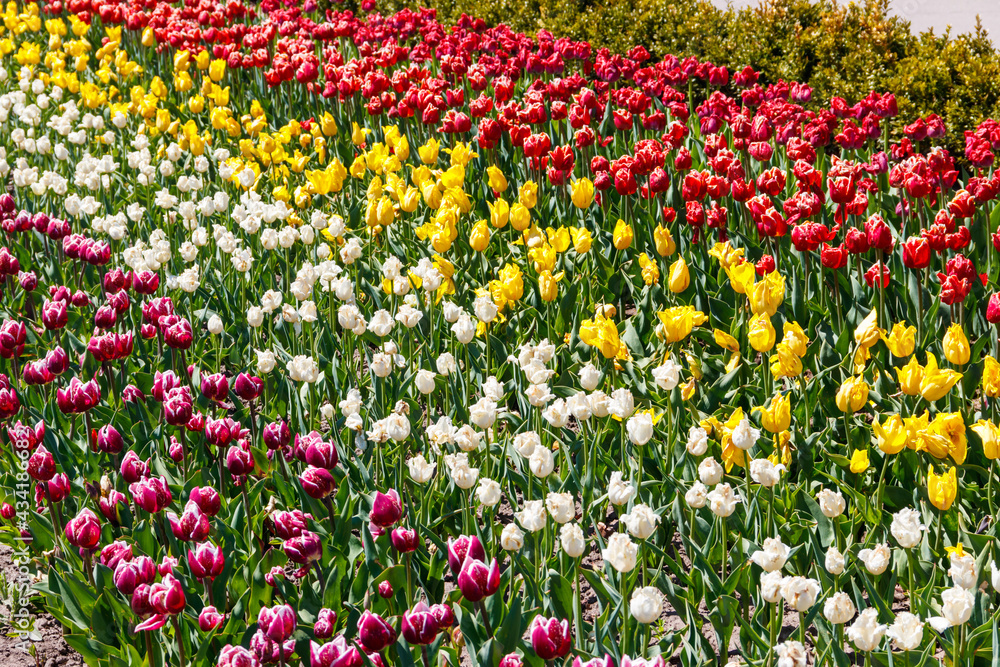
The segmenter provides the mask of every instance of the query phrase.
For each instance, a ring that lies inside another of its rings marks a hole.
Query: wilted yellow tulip
[[[489,187],[496,193],[504,193],[508,187],[508,182],[501,170],[497,167],[492,165],[487,168],[488,181],[487,182]]]
[[[790,408],[790,402],[787,396],[779,393],[773,397],[767,406],[754,408],[752,412],[761,412],[761,424],[766,430],[772,433],[778,433],[789,428],[791,415]]]
[[[937,475],[934,471],[933,465],[928,467],[928,493],[929,499],[933,506],[942,511],[947,511],[953,503],[957,495],[957,472],[955,467],[950,467],[948,471],[942,475]]]
[[[854,334],[855,340],[858,346],[866,348],[873,346],[879,340],[882,335],[882,330],[877,326],[878,314],[876,309],[872,309],[857,327]]]
[[[967,447],[966,426],[960,412],[952,413],[938,413],[930,424],[931,432],[945,438],[947,442],[947,454],[959,465],[963,464],[967,455]]]
[[[862,473],[867,470],[870,464],[868,452],[867,450],[859,450],[855,449],[850,460],[850,468],[851,472],[858,474]]]
[[[572,186],[571,197],[574,206],[580,209],[584,209],[590,206],[594,200],[594,186],[592,181],[587,178],[582,178],[573,182]]]
[[[759,314],[752,317],[749,324],[748,335],[748,340],[752,348],[758,352],[764,353],[769,351],[773,348],[776,338],[776,332],[768,316],[763,314]]]
[[[518,201],[524,206],[529,209],[533,208],[537,204],[538,192],[538,185],[532,181],[526,181],[520,188],[518,194]]]
[[[911,355],[915,347],[915,340],[916,328],[912,326],[907,327],[905,322],[894,324],[892,329],[888,336],[885,336],[883,331],[882,338],[893,356],[904,357]]]
[[[896,368],[897,379],[901,390],[905,395],[916,396],[921,394],[921,388],[923,377],[923,368],[917,361],[916,357],[912,356],[906,365],[901,368]]]
[[[970,344],[960,324],[952,324],[948,329],[943,339],[943,346],[945,358],[951,363],[957,365],[963,365],[969,362],[971,355]]]
[[[664,342],[669,343],[677,342],[687,337],[691,332],[693,327],[704,323],[707,319],[706,315],[690,306],[676,306],[656,313],[663,326]]]
[[[481,252],[485,251],[489,244],[490,238],[489,226],[485,220],[480,220],[474,225],[470,235],[469,243],[473,250],[477,252]]]
[[[713,333],[716,344],[732,352],[739,352],[740,349],[738,341],[732,336],[725,332],[719,329],[715,329]]]
[[[970,426],[971,430],[977,434],[982,442],[984,454],[988,460],[995,460],[1000,457],[1000,430],[997,425],[990,421],[985,420],[981,420]]]
[[[668,287],[672,293],[680,293],[686,290],[690,284],[690,274],[686,263],[683,257],[680,257],[670,266],[668,280]]]
[[[613,243],[615,248],[619,250],[624,250],[630,247],[634,238],[634,233],[632,227],[623,220],[619,219],[615,227],[613,234]]]
[[[984,393],[987,397],[994,398],[1000,396],[1000,363],[991,356],[987,356],[984,361],[984,365],[981,384]]]
[[[655,260],[653,260],[645,253],[641,253],[638,259],[638,262],[641,270],[641,274],[646,285],[652,285],[658,283],[660,275],[659,268]]]
[[[783,327],[783,334],[782,343],[787,344],[791,351],[799,357],[804,357],[806,353],[809,342],[808,337],[800,325],[796,322],[786,320]]]
[[[797,377],[802,373],[803,369],[801,359],[786,342],[783,341],[775,347],[776,352],[770,358],[770,365],[772,376],[776,378],[785,377]]]
[[[877,439],[877,445],[880,450],[886,454],[895,454],[899,452],[906,446],[907,440],[907,430],[901,417],[897,414],[893,414],[880,424],[876,419],[872,424],[873,431]]]
[[[933,402],[945,396],[964,375],[951,369],[940,369],[933,354],[928,353],[928,360],[923,369],[920,385],[920,394],[926,401]]]
[[[839,410],[844,413],[854,413],[861,409],[868,400],[869,386],[863,378],[852,376],[847,379],[839,388],[836,394],[835,402]]]
[[[785,279],[778,271],[772,271],[759,282],[755,284],[747,292],[750,299],[751,310],[756,315],[765,314],[769,317],[773,316],[783,301],[785,293]]]
[[[654,231],[654,239],[656,251],[660,256],[665,257],[672,255],[676,249],[676,244],[669,230],[658,224]]]

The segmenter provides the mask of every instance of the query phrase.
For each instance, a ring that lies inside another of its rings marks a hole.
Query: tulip
[[[221,574],[225,565],[225,559],[222,549],[208,542],[203,542],[193,550],[188,550],[188,563],[192,576],[199,580],[207,579],[212,581]]]
[[[366,652],[373,653],[379,652],[396,642],[397,636],[396,630],[380,616],[365,609],[358,621],[358,634],[359,642]]]
[[[195,487],[190,491],[189,500],[197,505],[204,514],[210,517],[214,517],[221,509],[221,500],[217,491],[213,488],[209,486],[203,487]]]
[[[343,635],[337,635],[331,642],[321,645],[310,641],[310,658],[312,667],[364,667],[364,659],[358,650],[349,644]]]
[[[390,489],[386,494],[377,491],[372,502],[372,509],[369,514],[369,518],[372,523],[381,528],[387,528],[391,526],[401,519],[403,512],[402,504],[399,495],[394,489]]]
[[[289,560],[300,565],[308,565],[320,559],[322,555],[322,543],[318,535],[308,531],[304,531],[299,535],[285,540],[282,546],[282,548]]]
[[[869,386],[862,378],[852,376],[843,382],[836,394],[835,402],[838,408],[841,412],[850,414],[859,411],[866,403],[868,398]]]
[[[920,381],[920,394],[926,401],[933,402],[939,400],[947,394],[964,375],[951,369],[939,369],[934,354],[928,353],[928,361],[922,370]]]
[[[112,570],[116,569],[119,563],[131,561],[133,557],[132,547],[124,542],[120,541],[116,541],[104,547],[101,551],[99,559],[100,563]]]
[[[968,339],[965,334],[960,324],[952,324],[945,334],[943,341],[943,346],[945,358],[951,363],[957,365],[963,365],[969,362],[971,355],[971,350]]]
[[[930,502],[938,509],[942,511],[946,511],[950,508],[956,497],[957,493],[957,472],[955,467],[950,467],[946,473],[942,475],[937,475],[934,471],[933,466],[929,466],[928,471],[928,494]]]
[[[433,642],[439,631],[438,623],[431,610],[422,600],[410,610],[403,613],[401,629],[401,634],[408,643],[414,645],[426,645]]]
[[[417,534],[415,530],[397,527],[390,534],[391,543],[395,549],[401,553],[408,553],[416,550],[419,546],[419,542]],[[451,558],[449,549],[449,564]]]
[[[152,584],[149,591],[149,600],[156,613],[166,615],[180,614],[186,606],[186,599],[181,583],[170,574],[166,574],[160,582]]]
[[[500,570],[495,558],[489,566],[482,561],[467,554],[457,578],[457,584],[463,596],[471,602],[478,602],[487,597],[491,596],[499,589],[500,579]]]
[[[541,660],[551,660],[560,659],[567,655],[572,645],[572,638],[568,621],[554,618],[545,618],[541,616],[536,616],[529,629],[532,648]]]
[[[451,570],[457,576],[461,571],[466,558],[470,557],[476,560],[485,561],[486,557],[485,551],[477,536],[461,535],[455,539],[449,538],[447,543],[448,563]]]
[[[258,628],[270,639],[275,642],[281,643],[290,638],[297,628],[297,618],[294,610],[288,603],[270,608],[263,606],[258,615]]]
[[[86,551],[92,550],[99,543],[101,535],[100,523],[97,516],[92,510],[85,508],[74,518],[67,522],[64,532],[68,542],[72,545]]]
[[[222,626],[226,617],[224,614],[219,613],[215,606],[210,605],[203,608],[199,615],[198,620],[199,629],[203,632],[210,632]]]
[[[670,266],[667,281],[668,288],[674,293],[680,293],[686,290],[690,284],[690,277],[687,265],[682,256],[680,257]]]
[[[627,250],[631,245],[634,238],[634,232],[632,226],[628,224],[623,220],[619,219],[614,229],[613,236],[613,245],[618,250]]]
[[[300,476],[299,480],[302,485],[303,489],[310,497],[321,500],[329,496],[336,488],[336,483],[329,471],[323,468],[318,468],[310,465]]]
[[[318,639],[327,639],[333,635],[337,620],[337,615],[332,609],[324,608],[319,611],[314,627],[314,636]]]
[[[253,401],[260,396],[263,390],[264,384],[262,379],[245,373],[240,373],[236,378],[233,385],[233,391],[242,399],[247,402]]]
[[[436,621],[439,629],[444,629],[454,626],[456,621],[454,612],[451,606],[447,604],[435,604],[429,608]]]

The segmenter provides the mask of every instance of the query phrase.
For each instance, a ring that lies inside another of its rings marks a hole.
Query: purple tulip
[[[422,600],[416,604],[412,610],[403,612],[401,631],[404,638],[410,645],[425,645],[433,642],[439,631],[438,623],[431,610]]]
[[[453,540],[449,538],[447,546],[449,567],[456,576],[459,573],[467,556],[480,561],[486,561],[486,556],[485,551],[480,541],[477,536],[460,535],[459,537]]]
[[[500,573],[497,561],[495,557],[489,567],[482,561],[471,557],[467,557],[458,576],[458,586],[463,596],[471,602],[478,602],[487,597],[492,595],[498,590],[500,582]]]
[[[383,650],[394,643],[397,638],[396,630],[380,616],[365,609],[358,622],[358,634],[359,642],[366,652],[375,653]]]
[[[546,661],[564,657],[569,651],[572,645],[569,621],[552,618],[545,618],[537,615],[530,626],[530,635],[532,647],[536,654],[542,659]]]

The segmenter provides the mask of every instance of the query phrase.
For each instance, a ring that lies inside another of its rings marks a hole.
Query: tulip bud
[[[401,553],[407,553],[417,550],[419,543],[416,530],[400,527],[396,527],[390,534],[391,541],[394,548]]]
[[[377,590],[380,597],[387,599],[391,598],[394,594],[394,589],[389,581],[386,580],[379,583]]]
[[[314,627],[314,636],[318,639],[327,639],[333,635],[337,620],[337,615],[332,609],[324,608],[319,611]]]
[[[203,608],[199,615],[198,620],[199,629],[203,632],[209,632],[220,627],[226,619],[225,615],[218,612],[215,606],[210,605]]]

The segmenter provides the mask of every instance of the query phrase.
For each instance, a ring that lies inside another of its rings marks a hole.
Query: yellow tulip
[[[852,376],[841,385],[836,394],[835,401],[839,410],[844,413],[854,413],[861,409],[868,400],[869,386],[863,378]]]
[[[558,293],[558,283],[564,275],[562,271],[554,276],[550,271],[546,270],[540,273],[538,279],[540,295],[543,301],[548,302],[554,301]]]
[[[479,220],[473,227],[470,237],[470,245],[472,249],[478,252],[484,252],[489,245],[490,237],[489,227],[485,220]]]
[[[591,233],[588,229],[581,227],[570,228],[570,233],[574,249],[579,254],[584,254],[589,252],[593,241],[593,237]]]
[[[518,194],[518,201],[524,206],[529,209],[533,208],[537,204],[538,194],[538,185],[532,181],[528,181],[520,187]]]
[[[630,247],[634,238],[634,232],[631,226],[621,219],[619,219],[615,227],[613,234],[613,243],[615,248],[619,250],[624,250]]]
[[[521,203],[517,202],[510,209],[510,213],[509,218],[511,226],[517,231],[522,232],[530,226],[531,222],[531,214],[529,209]]]
[[[878,314],[876,309],[872,309],[859,325],[855,331],[854,337],[856,342],[859,347],[867,348],[872,346],[882,337],[882,332],[877,325]]]
[[[571,198],[573,205],[580,209],[584,209],[590,206],[594,200],[594,186],[592,181],[586,178],[582,178],[574,181],[572,185]]]
[[[759,314],[752,317],[749,324],[748,336],[748,340],[752,348],[758,352],[765,353],[771,350],[775,344],[776,336],[776,332],[768,316],[764,314]]]
[[[498,199],[495,203],[488,203],[491,214],[490,219],[491,224],[496,228],[501,229],[507,225],[509,219],[510,209],[506,201],[502,199]]]
[[[688,336],[694,327],[707,321],[707,317],[703,312],[696,310],[690,306],[676,306],[657,313],[663,327],[663,334],[664,342],[669,343],[678,342]]]
[[[943,345],[945,358],[951,363],[957,365],[963,365],[969,362],[971,355],[970,344],[960,324],[952,324],[948,329],[943,339]]]
[[[987,356],[984,361],[984,365],[981,384],[984,393],[987,397],[994,398],[1000,396],[1000,363],[991,356]]]
[[[776,353],[771,356],[770,361],[770,367],[772,375],[776,378],[785,377],[796,377],[802,373],[803,369],[801,358],[797,355],[789,344],[783,341],[776,346]]]
[[[584,320],[580,325],[579,334],[581,341],[592,347],[596,347],[605,358],[614,358],[618,353],[621,344],[619,335],[614,321],[607,318],[601,312],[593,319]]]
[[[981,420],[970,426],[971,430],[977,434],[982,442],[984,454],[988,460],[995,460],[1000,457],[1000,428],[991,421]]]
[[[808,338],[801,326],[796,322],[792,321],[790,322],[786,320],[783,327],[783,334],[782,343],[787,344],[791,351],[800,358],[805,356],[809,342]]]
[[[651,260],[646,253],[641,253],[638,260],[644,282],[648,286],[658,283],[660,275],[659,268],[655,260]]]
[[[743,294],[750,293],[755,284],[756,278],[756,273],[754,265],[749,262],[743,261],[732,265],[724,267],[733,289],[736,293]]]
[[[439,154],[440,144],[437,140],[431,138],[422,146],[418,148],[418,154],[421,160],[425,164],[433,164],[437,163]]]
[[[727,241],[717,243],[709,250],[708,255],[718,260],[720,264],[724,269],[728,269],[738,264],[745,262],[744,257],[745,252],[743,248],[736,249]]]
[[[907,327],[905,322],[894,324],[892,329],[887,337],[882,332],[882,338],[886,344],[891,354],[898,357],[907,357],[913,353],[915,346],[915,340],[916,328],[912,326]]]
[[[673,254],[676,250],[676,244],[669,230],[658,224],[654,231],[654,241],[657,254],[663,257],[667,257]]]
[[[923,368],[917,361],[914,355],[908,363],[901,368],[896,368],[897,379],[901,390],[904,394],[911,396],[921,395],[921,388],[923,380]]]
[[[783,301],[785,293],[785,279],[779,272],[773,271],[752,287],[748,292],[752,312],[756,315],[765,314],[769,317],[773,316]]]
[[[945,396],[964,375],[951,369],[939,369],[934,354],[928,353],[928,361],[924,367],[920,384],[920,394],[926,401],[933,402]]]
[[[951,507],[957,495],[957,472],[955,467],[950,467],[948,471],[942,475],[937,475],[934,471],[933,465],[928,467],[928,494],[930,502],[941,511],[947,511]]]
[[[779,393],[774,396],[766,407],[755,407],[752,412],[760,412],[762,426],[768,431],[772,433],[779,433],[789,428],[791,415],[790,408],[790,402],[787,396]]]
[[[897,414],[893,414],[880,424],[876,419],[872,424],[873,431],[876,436],[878,448],[885,454],[895,454],[901,451],[907,445],[907,430],[901,417]]]
[[[738,341],[732,336],[725,332],[719,329],[715,329],[713,333],[716,344],[723,348],[732,352],[739,352],[740,349]]]
[[[369,130],[358,125],[358,122],[352,122],[352,131],[351,135],[352,143],[356,146],[362,146],[365,142]],[[436,142],[433,138],[429,142]]]
[[[223,59],[216,59],[211,62],[209,66],[209,77],[213,82],[218,83],[223,79],[226,71],[226,61]]]
[[[850,460],[850,469],[852,473],[860,474],[867,470],[870,464],[868,452],[867,450],[861,450],[855,449]]]
[[[680,257],[670,266],[669,271],[667,284],[671,292],[676,293],[680,293],[686,290],[690,284],[690,274],[686,263],[683,257]]]
[[[502,172],[498,167],[492,165],[487,168],[487,184],[496,194],[503,193],[508,188],[508,184],[507,180]]]
[[[931,432],[940,436],[947,441],[947,453],[959,465],[963,464],[967,456],[967,447],[966,426],[960,412],[952,413],[938,413],[930,425]]]
[[[523,295],[523,276],[520,268],[514,264],[507,264],[499,271],[499,278],[502,285],[503,293],[504,297],[509,301],[514,302],[518,301]]]

